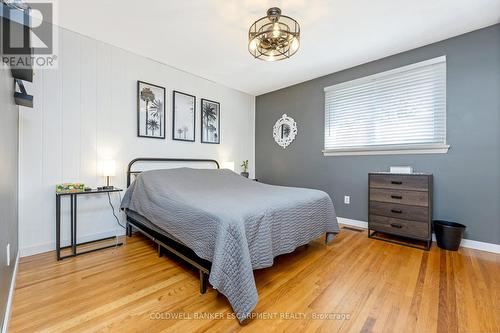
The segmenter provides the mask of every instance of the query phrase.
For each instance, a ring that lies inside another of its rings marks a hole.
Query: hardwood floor
[[[254,272],[260,300],[255,313],[260,316],[241,327],[235,319],[230,319],[231,309],[226,299],[210,287],[205,296],[198,293],[198,273],[187,265],[182,265],[170,258],[159,258],[153,243],[137,234],[128,239],[126,246],[57,262],[54,253],[42,254],[22,259],[19,267],[10,328],[10,332],[61,332],[65,331],[150,332],[166,331],[179,332],[230,332],[234,331],[265,332],[500,332],[500,255],[466,249],[455,252],[441,251],[434,245],[429,252],[367,238],[366,232],[343,229],[331,245],[325,246],[322,238],[292,253],[277,258],[273,267]],[[222,318],[194,318],[209,315]]]

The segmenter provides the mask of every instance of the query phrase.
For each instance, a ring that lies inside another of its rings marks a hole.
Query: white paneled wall
[[[20,127],[20,193],[19,208],[20,248],[23,256],[55,249],[55,184],[65,182],[83,182],[92,187],[103,184],[105,180],[96,173],[99,160],[113,158],[117,163],[117,176],[112,178],[112,184],[124,188],[126,184],[126,167],[131,158],[148,156],[161,157],[216,158],[219,162],[234,161],[237,166],[245,159],[249,159],[253,175],[254,155],[254,97],[98,41],[80,35],[64,29],[59,29],[59,66],[57,70],[36,70],[33,84],[28,85],[28,89],[35,97],[34,109],[21,108]],[[166,140],[137,138],[136,97],[137,79],[165,87],[167,91],[166,110]],[[79,197],[78,232],[82,241],[123,232],[114,220],[105,195],[97,196]],[[196,143],[172,141],[172,89],[197,96]],[[221,145],[200,144],[200,101],[201,97],[221,102]],[[63,207],[63,241],[69,238],[68,201]],[[112,199],[115,207],[119,207],[119,196],[113,193]]]

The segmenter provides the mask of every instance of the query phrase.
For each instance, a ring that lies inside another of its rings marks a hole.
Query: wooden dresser
[[[404,174],[382,173],[369,173],[369,204],[368,233],[369,237],[398,243],[410,246],[429,250],[432,242],[431,234],[432,218],[432,190],[433,178],[432,174]],[[394,235],[425,242],[425,245],[421,246],[392,239],[384,238],[380,237],[380,233]]]

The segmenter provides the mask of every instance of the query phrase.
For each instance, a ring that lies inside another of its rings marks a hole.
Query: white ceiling
[[[257,0],[156,0],[142,1],[120,0],[59,0],[57,4],[59,25],[87,36],[100,40],[247,93],[258,95],[367,62],[441,40],[500,22],[500,0],[299,0],[279,1]],[[297,54],[290,59],[271,63],[253,59],[247,50],[247,31],[253,21],[265,15],[266,10],[273,5],[281,7],[283,14],[295,18],[301,25],[301,47]]]

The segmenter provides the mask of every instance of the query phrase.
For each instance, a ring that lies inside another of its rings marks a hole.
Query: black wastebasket
[[[441,220],[434,220],[433,222],[436,239],[438,247],[448,250],[454,251],[458,250],[461,241],[463,236],[464,231],[467,227],[464,225],[459,223]]]

